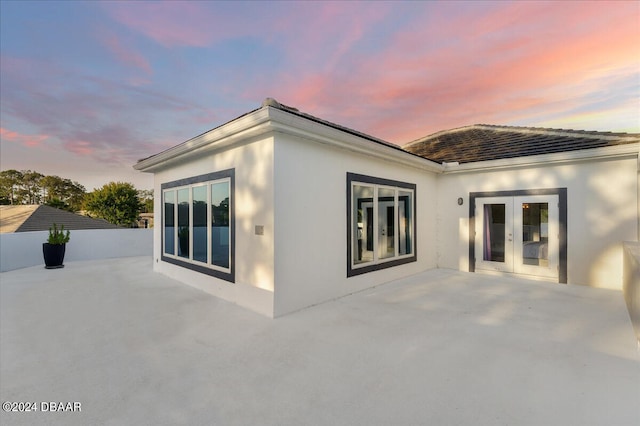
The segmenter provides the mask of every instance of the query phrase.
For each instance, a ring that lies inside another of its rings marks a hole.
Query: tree
[[[50,176],[46,176],[41,180],[41,184],[44,196],[45,202],[49,202],[55,199],[64,200],[66,197],[66,181],[71,182],[67,179],[64,179],[58,176],[52,175]]]
[[[46,205],[70,211],[76,211],[81,210],[86,192],[85,188],[80,184],[69,179],[64,179],[58,176],[44,176],[40,182]]]
[[[81,210],[86,192],[86,188],[77,182],[57,176],[45,176],[39,172],[28,170],[19,171],[11,169],[0,172],[0,204],[44,204],[71,211]]]
[[[22,171],[23,176],[21,193],[23,194],[23,199],[26,200],[26,204],[40,204],[42,200],[41,180],[44,178],[44,175],[38,172],[29,170],[25,171]]]
[[[153,190],[138,190],[138,197],[143,205],[141,212],[144,213],[153,213],[154,203],[154,194]]]
[[[82,209],[84,203],[84,199],[86,195],[86,190],[84,186],[75,181],[70,181],[69,179],[65,179],[65,200],[69,205],[72,211],[78,211]]]
[[[23,173],[19,171],[11,169],[12,170],[5,170],[0,172],[0,204],[22,204],[19,194],[19,190],[23,179]]]
[[[68,203],[58,198],[54,198],[49,200],[44,203],[45,205],[59,209],[68,211],[72,211],[72,210]]]
[[[138,218],[142,205],[138,197],[138,193],[133,184],[121,182],[111,182],[85,196],[85,208],[88,212],[96,217],[102,218],[113,224],[124,226],[132,226]]]
[[[45,177],[40,173],[29,170],[25,170],[19,171],[11,169],[0,172],[0,198],[2,204],[40,204],[42,200],[41,187],[41,180]]]

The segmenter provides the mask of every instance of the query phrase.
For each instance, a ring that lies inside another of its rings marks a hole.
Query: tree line
[[[30,170],[0,170],[0,204],[5,205],[36,204],[42,204],[72,212],[83,212],[89,216],[104,219],[111,223],[122,226],[133,226],[139,218],[140,213],[153,213],[153,190],[137,190],[132,184],[125,182],[111,182],[91,192],[87,192],[84,186],[74,181],[54,175],[44,175],[38,172]]]

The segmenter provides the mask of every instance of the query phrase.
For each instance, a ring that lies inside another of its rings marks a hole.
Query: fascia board
[[[570,163],[620,158],[638,158],[640,155],[640,143],[629,144],[599,148],[558,153],[537,155],[533,156],[468,163],[458,165],[449,163],[444,166],[444,174],[455,173],[466,173],[480,171],[488,171],[504,169],[524,168],[543,165],[557,165]]]
[[[165,167],[189,154],[207,149],[224,149],[253,137],[270,132],[278,132],[295,136],[320,143],[337,147],[361,154],[437,173],[441,173],[445,168],[440,164],[392,147],[363,138],[334,128],[327,125],[303,118],[272,107],[267,107],[259,110],[195,137],[181,144],[141,161],[134,165],[134,169],[146,172],[153,172],[159,168]]]
[[[298,137],[311,141],[335,147],[375,158],[394,162],[412,167],[437,173],[441,173],[445,169],[442,165],[407,152],[348,133],[332,127],[296,116],[277,109],[270,109],[271,123],[273,131]]]
[[[213,147],[220,149],[230,146],[240,141],[269,131],[269,115],[268,110],[263,108],[219,127],[204,133],[178,145],[168,149],[160,153],[140,161],[134,165],[134,169],[146,172],[152,172],[156,169],[167,165],[185,155],[207,147]]]

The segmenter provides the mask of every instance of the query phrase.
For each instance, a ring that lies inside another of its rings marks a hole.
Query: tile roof
[[[439,132],[417,140],[403,146],[406,151],[436,162],[459,162],[460,164],[479,161],[494,160],[564,152],[605,147],[635,143],[640,143],[640,134],[553,129],[475,124],[475,125]]]
[[[0,233],[39,231],[49,230],[53,223],[60,225],[64,225],[65,229],[72,230],[97,229],[115,229],[119,227],[101,219],[96,219],[43,205],[6,205],[0,207]]]

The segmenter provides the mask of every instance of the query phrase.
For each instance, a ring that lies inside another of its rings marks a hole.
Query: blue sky
[[[30,169],[79,181],[90,190],[111,181],[130,181],[141,189],[153,186],[151,176],[135,172],[131,166],[137,161],[219,125],[259,106],[266,96],[304,111],[400,145],[437,131],[477,123],[640,132],[640,2],[252,2],[111,2],[1,1],[0,6],[0,91],[1,169]]]

